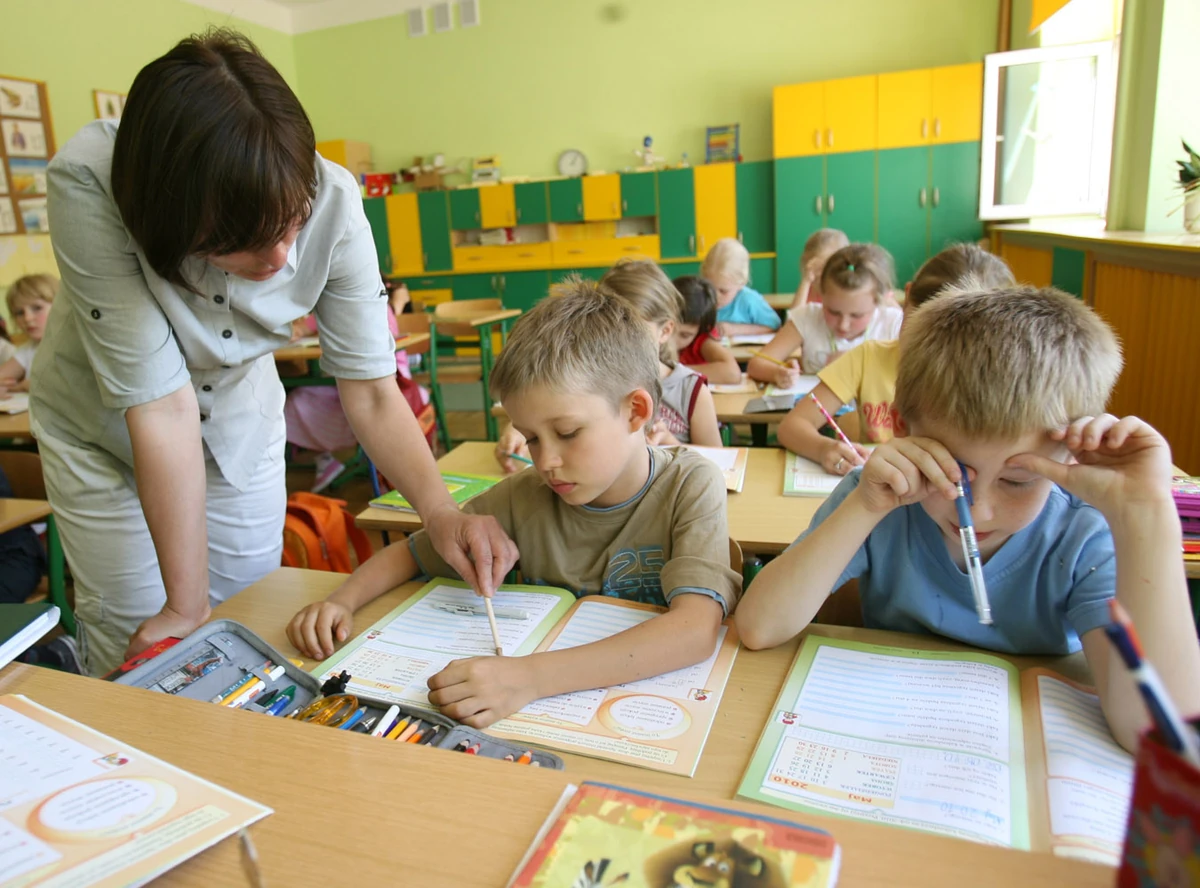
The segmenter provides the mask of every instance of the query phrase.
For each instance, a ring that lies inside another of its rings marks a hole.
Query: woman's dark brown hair
[[[948,247],[926,261],[914,276],[906,298],[906,305],[914,309],[949,287],[989,290],[1013,287],[1016,283],[1011,271],[1004,261],[975,244],[959,243]]]
[[[831,284],[845,291],[855,291],[868,287],[873,291],[876,304],[882,303],[893,287],[894,275],[893,264],[890,254],[878,245],[866,243],[853,243],[835,252],[826,263],[821,278],[821,291],[826,293]]]
[[[711,331],[716,326],[717,296],[714,286],[705,278],[694,275],[685,275],[675,278],[672,282],[683,298],[682,322],[686,324],[697,324],[699,336]]]
[[[225,254],[269,247],[279,242],[295,223],[306,220],[316,193],[315,140],[312,126],[299,101],[280,74],[245,36],[230,30],[214,29],[185,39],[139,72],[130,90],[116,138],[112,164],[112,192],[123,221],[158,275],[176,285],[191,289],[180,268],[190,254]]]

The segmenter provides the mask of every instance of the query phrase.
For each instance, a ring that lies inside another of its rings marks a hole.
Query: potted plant
[[[1179,167],[1179,186],[1183,194],[1184,226],[1188,232],[1200,233],[1200,157],[1186,142],[1181,140],[1184,149],[1188,156],[1186,160],[1176,160]]]

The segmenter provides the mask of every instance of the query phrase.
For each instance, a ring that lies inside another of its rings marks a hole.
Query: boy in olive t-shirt
[[[649,329],[622,300],[597,283],[573,281],[520,319],[495,367],[490,384],[517,429],[526,437],[535,467],[505,479],[463,507],[470,512],[492,515],[521,551],[518,566],[525,582],[566,587],[578,595],[599,594],[667,606],[669,611],[611,637],[577,647],[516,658],[478,657],[455,661],[429,679],[430,701],[452,718],[483,728],[538,698],[634,681],[700,663],[712,653],[722,619],[731,613],[741,593],[741,578],[730,568],[724,480],[715,465],[691,451],[666,451],[646,446],[644,429],[652,422],[660,392],[656,344]],[[421,531],[373,556],[325,601],[305,607],[287,626],[288,637],[303,654],[321,660],[351,635],[353,611],[414,576],[455,576]]]

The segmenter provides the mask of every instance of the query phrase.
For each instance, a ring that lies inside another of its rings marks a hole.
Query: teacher
[[[86,671],[99,675],[165,637],[186,635],[209,618],[210,608],[280,566],[285,499],[283,390],[270,352],[288,343],[292,321],[314,311],[327,375],[335,376],[346,416],[366,452],[417,508],[439,553],[479,591],[489,595],[516,561],[517,550],[493,518],[460,514],[445,488],[429,448],[395,381],[395,363],[378,263],[358,184],[350,173],[316,155],[313,129],[295,94],[247,38],[218,29],[183,41],[137,74],[120,125],[101,120],[85,126],[56,156],[47,170],[51,239],[63,283],[32,371],[31,420],[40,447],[46,484],[75,582],[81,658]]]

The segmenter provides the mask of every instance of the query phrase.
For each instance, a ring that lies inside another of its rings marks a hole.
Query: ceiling
[[[348,24],[393,16],[412,8],[429,5],[429,0],[184,0],[190,3],[290,34],[295,34]]]

